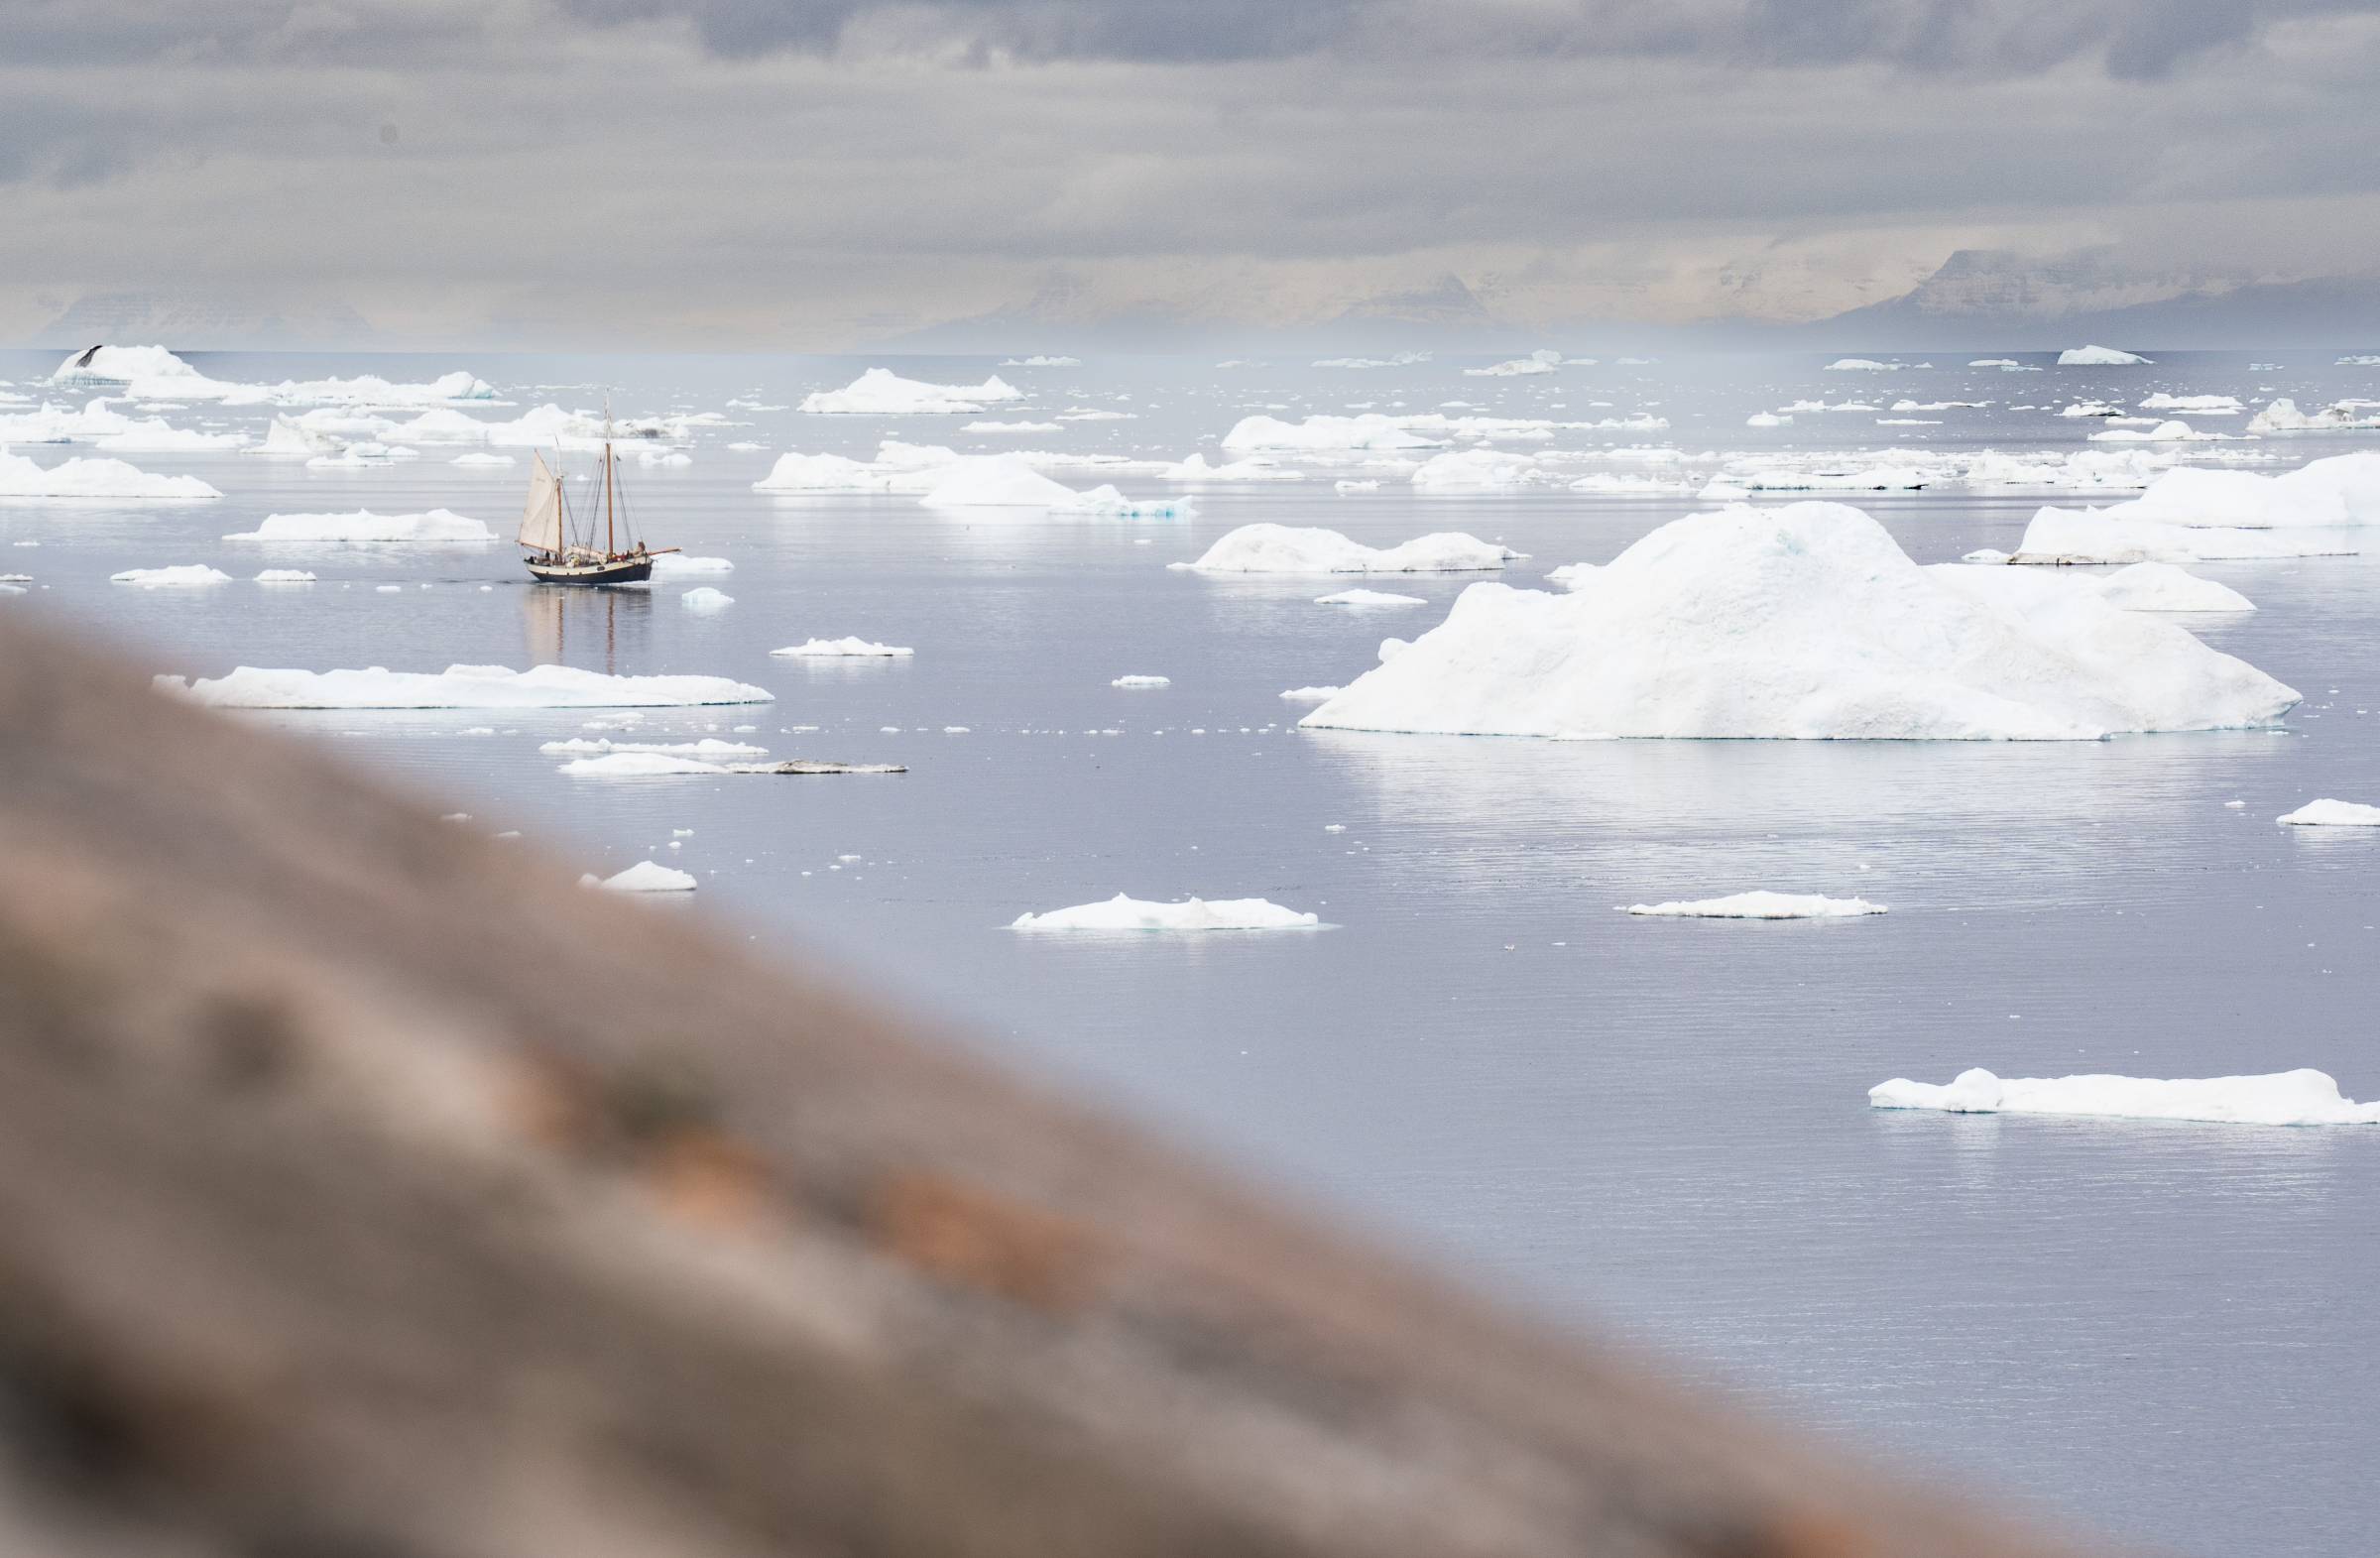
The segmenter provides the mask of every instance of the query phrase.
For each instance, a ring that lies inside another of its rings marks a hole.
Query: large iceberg
[[[1386,548],[1370,547],[1328,529],[1257,523],[1240,527],[1221,538],[1196,561],[1168,564],[1176,570],[1249,573],[1365,573],[1496,571],[1521,554],[1462,533],[1435,533]]]
[[[1021,392],[994,376],[977,386],[945,386],[904,379],[884,368],[870,368],[843,390],[813,392],[800,403],[802,413],[825,415],[954,415],[979,413],[991,405],[1021,400]]]
[[[2294,537],[2290,531],[2333,532],[2380,524],[2380,451],[2365,450],[2317,460],[2275,477],[2249,471],[2176,467],[2155,478],[2138,498],[2092,510],[2042,509],[2028,527],[2016,555],[2026,561],[2186,561],[2198,558],[2297,556],[2357,551],[2358,542],[2332,535]]]
[[[1971,1068],[1945,1085],[1929,1085],[1898,1077],[1872,1088],[1868,1096],[1873,1108],[2183,1121],[2276,1126],[2380,1125],[2380,1102],[2361,1104],[2343,1098],[2333,1077],[2309,1067],[2275,1074],[2169,1080],[2102,1074],[2003,1079],[1983,1068]]]
[[[2148,365],[2151,360],[2137,354],[2093,344],[2063,350],[2056,359],[2059,366],[2111,366]]]
[[[1318,914],[1293,910],[1260,899],[1206,900],[1195,898],[1176,903],[1133,899],[1121,893],[1109,900],[1019,916],[1011,927],[1021,930],[1159,931],[1203,931],[1307,928],[1319,925]]]
[[[358,543],[488,543],[498,539],[483,522],[438,509],[419,514],[380,515],[363,510],[348,514],[298,514],[269,516],[253,531],[228,534],[222,539],[278,542]]]
[[[2300,700],[2296,691],[2156,617],[2119,609],[2063,579],[2010,568],[1915,564],[1863,511],[1834,503],[1802,502],[1771,511],[1736,508],[1682,519],[1658,529],[1561,594],[1475,583],[1440,624],[1305,717],[1304,727],[1482,735],[1822,739],[2090,740],[2115,733],[2248,727],[2272,722]]]
[[[147,473],[128,463],[110,458],[70,458],[45,470],[28,457],[0,449],[0,498],[60,498],[161,500],[204,500],[221,498],[221,492],[198,478]]]
[[[768,690],[722,677],[695,675],[612,675],[547,663],[517,671],[503,666],[456,664],[441,672],[401,672],[379,667],[322,671],[239,667],[220,678],[189,680],[169,674],[156,677],[158,688],[217,707],[297,709],[586,708],[743,704],[774,701]]]

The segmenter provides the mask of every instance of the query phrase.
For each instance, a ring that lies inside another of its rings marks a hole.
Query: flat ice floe
[[[0,498],[56,498],[145,500],[205,500],[221,498],[221,492],[195,477],[153,474],[113,458],[70,458],[45,470],[28,457],[0,448]]]
[[[1319,703],[1335,697],[1344,689],[1338,686],[1310,685],[1282,690],[1278,695],[1283,701]]]
[[[275,585],[309,583],[316,582],[316,576],[310,571],[291,569],[265,569],[254,575],[254,582]]]
[[[239,667],[219,678],[189,680],[173,674],[156,677],[157,687],[216,707],[279,709],[583,708],[688,706],[771,702],[774,696],[765,689],[722,677],[695,675],[612,675],[545,663],[520,672],[503,666],[456,664],[441,672],[401,672],[379,667],[323,671]]]
[[[717,763],[768,757],[768,748],[707,737],[694,742],[678,743],[644,743],[580,737],[542,743],[538,749],[541,754],[551,756],[598,756],[610,754],[642,754],[694,759]]]
[[[1462,533],[1436,533],[1386,548],[1369,547],[1328,529],[1257,523],[1238,528],[1218,539],[1197,561],[1167,564],[1177,570],[1253,573],[1364,573],[1492,571],[1521,554]]]
[[[1280,466],[1268,460],[1250,459],[1209,464],[1202,453],[1194,453],[1183,460],[1163,467],[1157,473],[1163,480],[1187,483],[1225,483],[1290,481],[1303,480],[1302,472]]]
[[[655,554],[653,560],[653,572],[655,577],[714,576],[732,573],[735,568],[734,562],[729,558],[673,553]]]
[[[1749,919],[1793,919],[1853,917],[1887,912],[1885,906],[1859,898],[1838,899],[1815,895],[1795,895],[1759,890],[1709,899],[1626,905],[1623,911],[1636,916]]]
[[[2119,609],[2065,579],[2012,568],[1915,564],[1869,515],[1838,503],[1802,502],[1774,510],[1730,509],[1666,524],[1560,595],[1484,582],[1467,588],[1444,621],[1304,718],[1303,727],[1509,736],[1941,740],[2082,740],[2119,733],[2261,726],[2298,703],[2297,692],[2157,617]]]
[[[1358,588],[1316,598],[1314,604],[1349,607],[1399,607],[1428,604],[1426,598],[1374,590]]]
[[[1442,451],[1421,464],[1409,478],[1416,491],[1445,494],[1508,491],[1548,478],[1532,456],[1487,448]]]
[[[2153,360],[2127,351],[2092,344],[2062,350],[2057,359],[2058,366],[2115,366],[2148,365]]]
[[[1885,372],[1898,370],[1902,365],[1897,363],[1889,363],[1872,359],[1855,357],[1845,357],[1827,364],[1824,371],[1848,372]]]
[[[299,514],[268,516],[255,531],[227,534],[223,540],[335,543],[488,543],[498,539],[483,522],[440,509],[424,513],[384,516],[361,510],[350,514]]]
[[[2294,811],[2279,816],[2276,821],[2281,824],[2295,826],[2380,827],[2380,806],[2324,798],[2312,801]]]
[[[589,874],[581,878],[581,885],[612,892],[643,893],[694,891],[697,886],[697,879],[689,873],[662,866],[648,859],[604,880]]]
[[[1898,1077],[1869,1090],[1869,1102],[1873,1108],[2180,1121],[2276,1126],[2380,1125],[2380,1102],[2361,1104],[2343,1098],[2333,1077],[2310,1067],[2272,1074],[2197,1079],[2150,1079],[2104,1074],[2003,1079],[1984,1068],[1971,1068],[1945,1085],[1929,1085]]]
[[[231,576],[210,566],[199,564],[189,564],[120,571],[110,576],[112,582],[144,588],[175,588],[212,585],[231,582]]]
[[[1020,916],[1011,924],[1013,929],[1051,931],[1236,931],[1305,928],[1319,926],[1318,914],[1290,909],[1261,899],[1206,900],[1195,898],[1176,903],[1134,899],[1121,893],[1109,900]]]
[[[2141,410],[2196,415],[2237,415],[2243,411],[2243,405],[2236,397],[2220,395],[2178,396],[2160,391],[2144,398],[2137,403]]]
[[[813,392],[800,403],[802,413],[817,415],[956,415],[982,413],[988,406],[1021,400],[1021,392],[995,376],[976,386],[944,386],[905,379],[885,368],[870,368],[843,390]]]
[[[1171,684],[1169,677],[1150,674],[1127,674],[1111,679],[1111,686],[1124,689],[1151,689],[1167,687]]]
[[[712,777],[780,777],[846,775],[893,775],[907,772],[898,765],[856,765],[799,760],[783,762],[711,762],[657,753],[616,752],[606,755],[582,757],[560,765],[557,772],[572,778],[635,779]]]
[[[771,651],[772,657],[821,659],[852,658],[904,658],[914,656],[913,648],[889,646],[851,637],[832,640],[812,639],[798,645]]]

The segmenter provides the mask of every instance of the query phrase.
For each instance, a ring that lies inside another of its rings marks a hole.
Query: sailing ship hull
[[[579,561],[528,561],[527,566],[534,578],[542,583],[582,585],[612,585],[643,582],[651,579],[654,563],[652,556]]]

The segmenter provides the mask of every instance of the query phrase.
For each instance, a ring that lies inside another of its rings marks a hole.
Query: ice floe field
[[[1967,353],[1890,358],[1098,360],[131,355],[57,383],[58,354],[0,355],[0,608],[92,627],[197,697],[319,738],[490,836],[522,831],[648,913],[729,913],[759,936],[825,950],[883,993],[1532,1297],[1612,1325],[1868,1448],[2188,1553],[2364,1554],[2380,1510],[2380,363],[2328,353]],[[536,449],[585,470],[608,390],[644,535],[687,549],[646,589],[573,593],[531,586],[510,543]]]

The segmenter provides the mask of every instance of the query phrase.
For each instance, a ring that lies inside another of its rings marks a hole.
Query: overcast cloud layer
[[[2371,270],[2380,214],[2380,3],[2047,0],[1492,0],[1454,7],[1434,0],[14,0],[0,54],[0,336],[23,336],[83,291],[166,288],[353,305],[395,340],[832,346],[1042,300],[1047,318],[1158,313],[1218,322],[1296,325],[1457,273],[1505,317],[1550,325],[1606,318],[1815,317],[1901,291],[1958,247],[2116,248],[2145,275],[2299,276]]]

